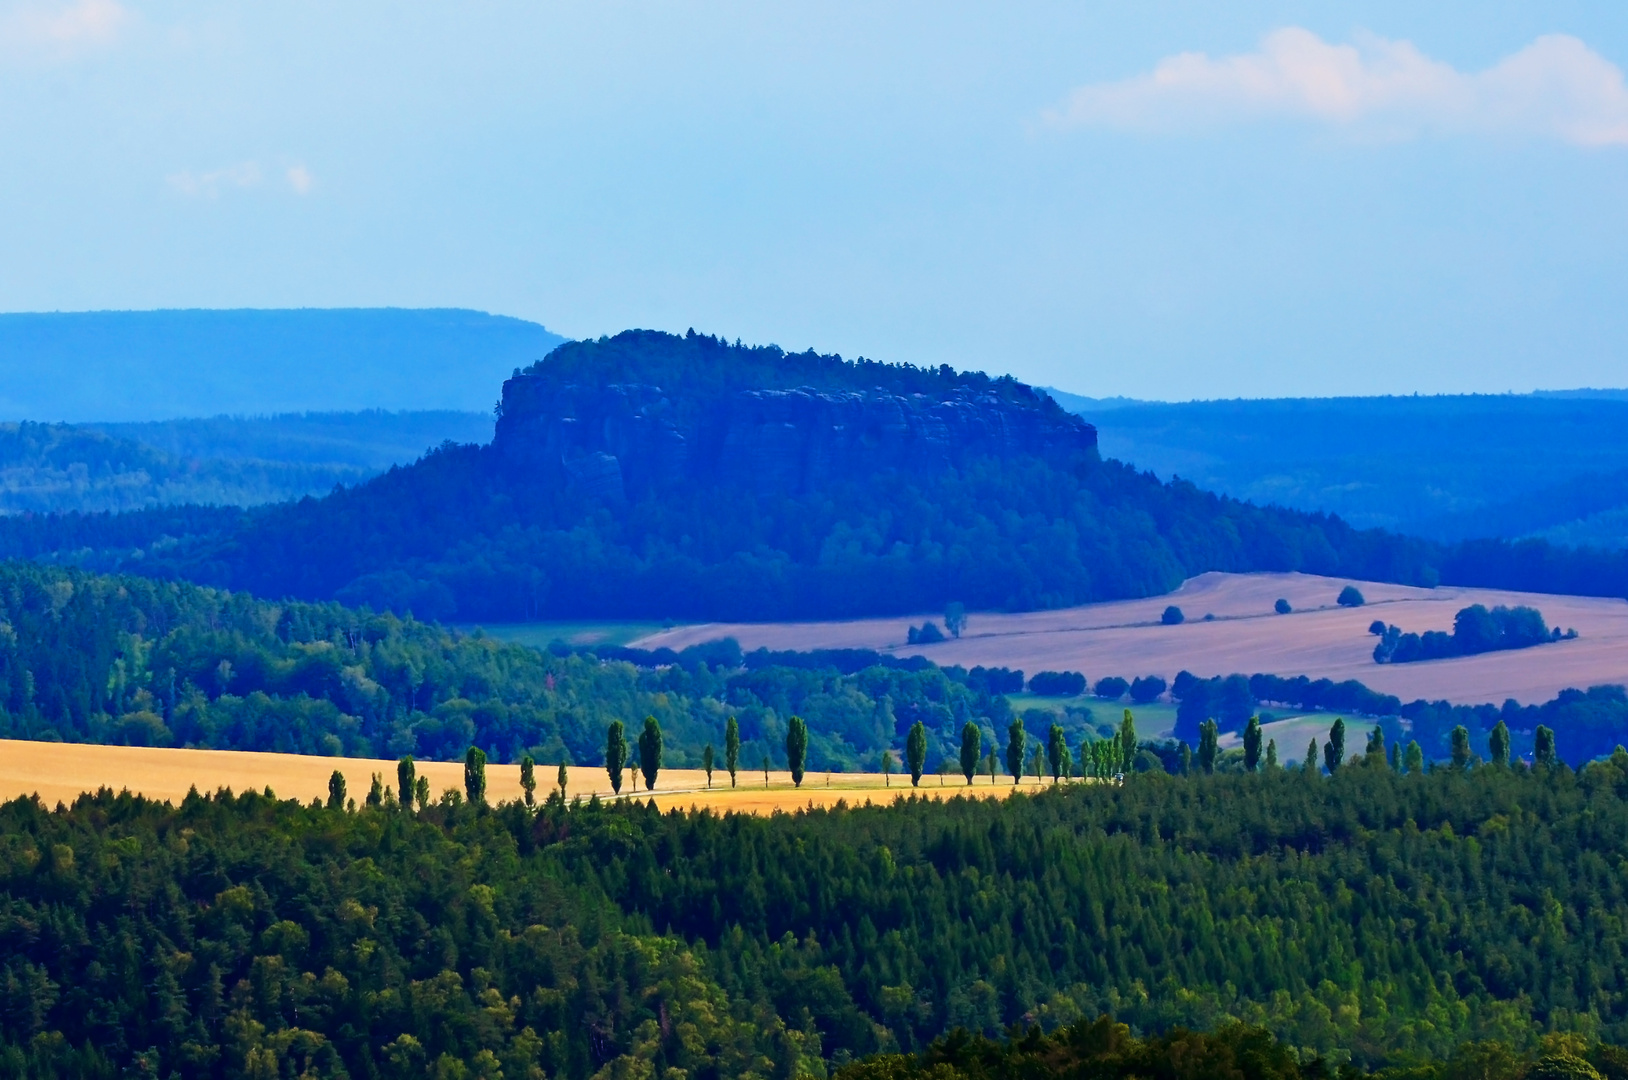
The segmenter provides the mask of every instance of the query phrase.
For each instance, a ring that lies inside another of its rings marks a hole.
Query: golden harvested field
[[[963,638],[925,646],[905,645],[906,627],[939,614],[822,623],[712,624],[677,627],[635,641],[640,648],[676,648],[731,635],[747,650],[857,647],[927,657],[938,663],[1084,672],[1089,678],[1159,674],[1168,679],[1184,668],[1201,676],[1259,672],[1356,680],[1406,701],[1421,698],[1476,704],[1513,698],[1526,704],[1547,701],[1563,688],[1628,682],[1628,603],[1621,599],[1572,597],[1450,587],[1425,589],[1297,574],[1208,574],[1195,577],[1167,596],[1021,614],[971,613]],[[1578,629],[1579,639],[1522,650],[1404,665],[1378,665],[1371,660],[1375,640],[1366,630],[1376,618],[1407,631],[1450,630],[1455,612],[1473,603],[1538,607],[1550,625]],[[1339,608],[1334,599],[1347,583],[1358,585],[1369,603],[1359,608]],[[1188,621],[1178,626],[1161,626],[1160,615],[1169,603],[1182,607]],[[1282,597],[1295,609],[1290,615],[1275,615],[1272,605]]]
[[[47,805],[72,802],[79,793],[106,787],[177,802],[194,786],[206,794],[223,787],[237,792],[270,788],[279,798],[326,799],[330,774],[337,768],[346,776],[348,795],[362,802],[376,772],[392,787],[396,786],[394,761],[223,751],[124,747],[0,740],[0,801],[37,793]],[[766,787],[762,771],[738,773],[738,788],[729,790],[727,772],[715,771],[713,790],[707,791],[701,770],[662,770],[654,798],[660,808],[700,806],[756,813],[834,805],[841,798],[851,804],[888,801],[910,792],[909,778],[894,775],[888,787],[881,775],[807,773],[802,789],[793,788],[788,772],[771,772]],[[1009,778],[993,786],[981,776],[969,790],[962,779],[925,776],[917,793],[938,799],[970,792],[982,797],[1009,794],[1014,788]],[[602,767],[570,767],[567,794],[611,796],[610,782]],[[435,797],[446,789],[463,790],[463,763],[418,761],[418,772],[428,777]],[[518,765],[488,765],[488,797],[496,801],[520,798]],[[558,765],[537,766],[539,800],[554,788]],[[624,774],[623,797],[633,797],[631,770]],[[1032,778],[1017,789],[1035,789]]]

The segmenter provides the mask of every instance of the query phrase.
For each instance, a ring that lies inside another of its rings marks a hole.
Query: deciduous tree
[[[805,722],[801,717],[794,715],[789,719],[785,745],[789,771],[795,787],[800,787],[804,774],[808,742],[808,734]]]
[[[468,802],[474,806],[484,805],[486,800],[486,754],[476,746],[471,745],[466,752],[464,770],[465,789]]]
[[[979,762],[982,755],[981,733],[976,723],[969,719],[963,726],[960,749],[960,767],[969,787],[977,771]]]
[[[1021,719],[1014,718],[1008,727],[1008,742],[1006,752],[1006,765],[1014,780],[1014,785],[1018,784],[1021,778],[1025,759],[1027,735]]]
[[[652,716],[647,716],[639,738],[639,768],[644,778],[647,791],[653,791],[658,775],[663,763],[663,737],[659,722]]]
[[[922,722],[918,720],[909,729],[906,744],[906,758],[913,786],[918,786],[925,769],[927,746],[926,730]]]
[[[605,765],[614,793],[619,794],[622,784],[622,776],[628,753],[628,747],[625,737],[625,729],[621,720],[615,720],[608,725],[605,758]]]

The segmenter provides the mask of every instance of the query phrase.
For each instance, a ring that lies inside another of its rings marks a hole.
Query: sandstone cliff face
[[[1059,461],[1096,452],[1096,429],[1071,415],[1011,403],[963,389],[943,398],[885,391],[826,392],[810,389],[740,391],[675,408],[676,395],[654,385],[564,385],[525,373],[506,382],[493,447],[504,467],[543,479],[566,480],[613,504],[685,481],[717,482],[763,493],[803,493],[838,477],[849,478],[889,469],[918,473],[938,471],[973,457],[1035,455]]]

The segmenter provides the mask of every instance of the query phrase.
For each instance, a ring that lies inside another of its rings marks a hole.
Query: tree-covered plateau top
[[[800,388],[863,392],[879,389],[898,394],[948,395],[958,391],[974,391],[1061,417],[1066,415],[1054,400],[1009,376],[992,377],[980,371],[958,371],[948,366],[920,367],[814,352],[789,353],[775,345],[751,346],[692,331],[682,336],[647,330],[629,330],[610,337],[562,343],[522,373],[553,385],[634,383],[660,386],[674,396],[714,397],[735,390]]]

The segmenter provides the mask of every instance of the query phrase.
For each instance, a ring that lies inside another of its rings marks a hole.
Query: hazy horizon
[[[1602,3],[1407,6],[1390,0],[1157,5],[1113,12],[1051,2],[996,10],[971,5],[583,8],[496,3],[472,9],[222,4],[203,10],[162,0],[0,0],[0,136],[9,151],[0,170],[0,311],[342,307],[457,307],[513,314],[575,339],[635,327],[697,329],[845,355],[1003,371],[1087,396],[1160,399],[1512,391],[1612,384],[1628,337],[1628,213],[1620,196],[1628,179],[1628,9]]]

